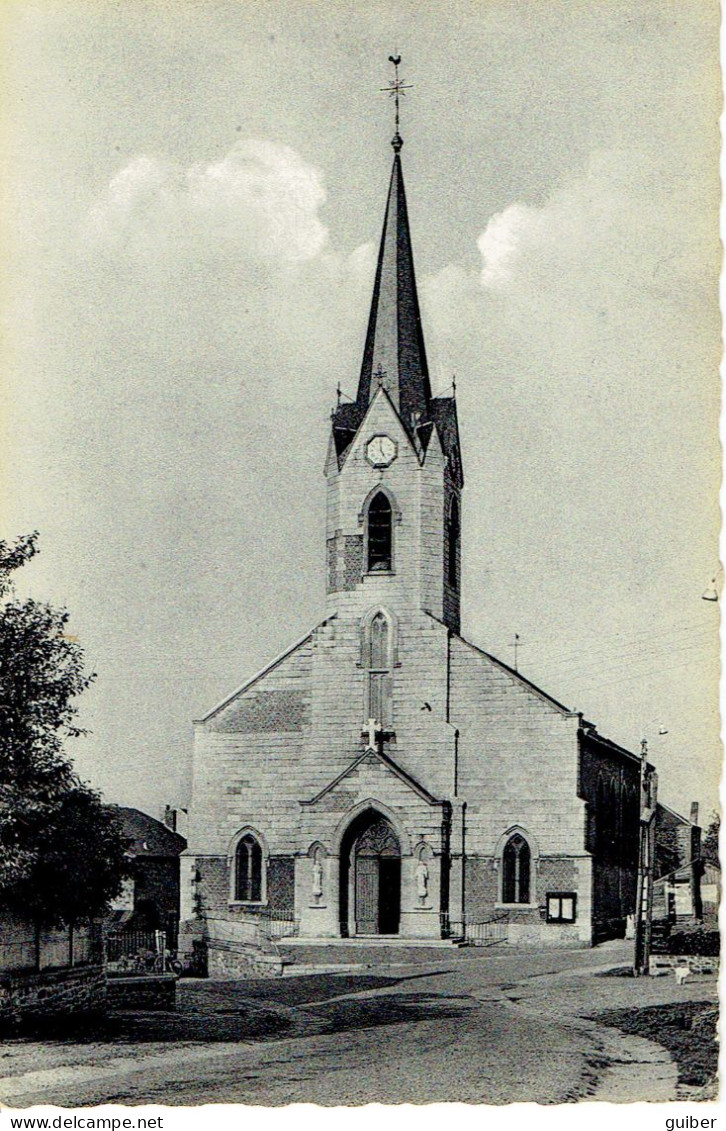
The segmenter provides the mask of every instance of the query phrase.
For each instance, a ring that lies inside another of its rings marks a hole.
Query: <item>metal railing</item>
[[[156,931],[123,930],[118,932],[111,933],[106,936],[106,958],[111,972],[142,972],[155,973],[164,972],[165,966],[166,938],[165,931]]]
[[[277,940],[287,937],[296,937],[299,932],[299,920],[295,917],[293,909],[274,909],[264,908],[260,913],[258,917],[260,933],[266,938],[272,940]]]
[[[440,917],[443,938],[457,939],[472,946],[487,946],[506,941],[509,918],[507,912],[494,913],[486,919],[475,921],[460,921],[452,920],[447,912],[441,912]]]

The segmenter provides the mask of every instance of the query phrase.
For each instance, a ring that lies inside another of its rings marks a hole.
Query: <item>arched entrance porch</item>
[[[342,838],[340,854],[340,927],[342,936],[365,935],[395,935],[399,933],[401,902],[401,853],[400,844],[391,823],[382,813],[371,807],[356,815]]]

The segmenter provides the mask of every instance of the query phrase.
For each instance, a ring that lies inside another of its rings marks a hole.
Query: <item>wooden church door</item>
[[[356,860],[355,881],[355,917],[357,934],[372,935],[379,933],[379,861],[377,857],[371,856],[358,856]]]
[[[397,839],[389,822],[381,815],[371,812],[367,825],[359,836],[354,846],[354,906],[355,932],[360,935],[397,934],[399,930],[401,870],[400,849]]]

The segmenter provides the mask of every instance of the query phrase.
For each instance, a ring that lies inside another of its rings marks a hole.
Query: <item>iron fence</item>
[[[287,937],[294,937],[298,935],[299,929],[299,920],[295,918],[294,909],[274,909],[264,908],[258,916],[260,932],[263,936],[271,940],[277,940]]]
[[[475,946],[489,946],[507,940],[508,926],[508,920],[506,914],[481,922],[468,922],[464,924],[463,938],[466,943]]]
[[[442,937],[460,941],[469,945],[478,946],[488,946],[507,940],[508,916],[506,912],[495,914],[484,920],[476,921],[465,920],[461,921],[452,920],[447,912],[442,912],[440,916],[442,933]]]
[[[123,930],[106,935],[106,960],[112,972],[147,972],[152,973],[163,972],[165,968],[166,936],[164,931]]]

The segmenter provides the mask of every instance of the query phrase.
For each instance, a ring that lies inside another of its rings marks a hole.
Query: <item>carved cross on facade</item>
[[[375,718],[369,718],[362,731],[362,736],[366,741],[365,752],[373,751],[382,754],[385,742],[395,738],[395,731],[384,729],[382,724]]]

